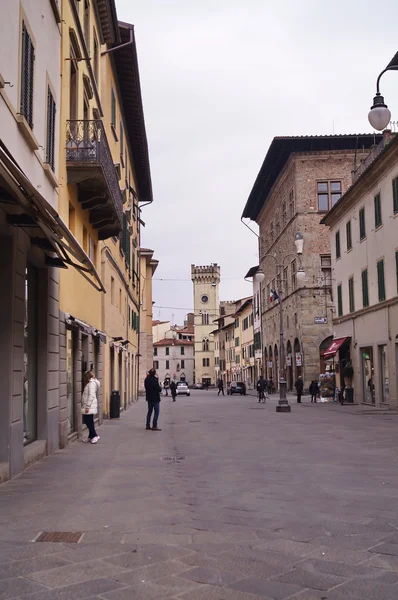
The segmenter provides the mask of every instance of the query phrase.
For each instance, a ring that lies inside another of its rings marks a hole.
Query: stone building
[[[257,222],[259,226],[259,263],[265,274],[265,279],[261,286],[262,308],[263,362],[266,367],[264,375],[277,383],[279,374],[280,338],[279,306],[276,300],[271,301],[272,290],[283,296],[283,322],[286,363],[287,387],[291,390],[298,375],[302,374],[307,388],[312,378],[317,379],[325,369],[323,354],[332,339],[333,306],[330,243],[328,231],[320,222],[320,217],[334,205],[351,184],[351,172],[378,138],[373,135],[337,135],[328,136],[276,137],[272,142],[248,199],[242,216]],[[296,256],[295,237],[296,232],[302,232],[304,239],[302,266],[305,272],[305,279],[298,284],[296,274],[301,265],[300,258]]]
[[[383,139],[353,175],[353,184],[322,221],[330,227],[332,250],[333,284],[336,309],[333,322],[334,339],[326,354],[335,367],[337,385],[341,390],[346,385],[353,390],[353,399],[358,403],[365,403],[379,407],[397,408],[398,371],[398,220],[398,136],[393,137],[385,130]],[[344,369],[349,360],[352,364],[354,373],[351,381],[344,381]]]
[[[195,382],[199,383],[203,383],[211,385],[215,383],[214,344],[214,339],[211,332],[215,329],[214,324],[219,315],[219,297],[220,267],[215,263],[209,266],[191,266],[191,278],[193,282],[194,294],[194,326],[195,356]]]

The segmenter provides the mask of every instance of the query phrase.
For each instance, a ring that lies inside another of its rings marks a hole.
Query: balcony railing
[[[108,143],[104,128],[101,120],[68,120],[67,124],[66,147],[66,159],[68,166],[74,165],[78,167],[86,168],[90,166],[102,168],[101,169],[120,224],[120,230],[122,227],[123,205],[123,201],[118,178]]]

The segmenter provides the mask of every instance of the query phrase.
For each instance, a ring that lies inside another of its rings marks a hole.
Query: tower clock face
[[[209,297],[206,295],[202,295],[201,298],[202,303],[207,303],[209,301]]]

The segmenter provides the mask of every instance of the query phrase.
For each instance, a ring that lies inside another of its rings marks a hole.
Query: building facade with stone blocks
[[[333,342],[327,351],[330,363],[335,367],[337,387],[341,390],[345,390],[343,398],[379,407],[397,408],[398,370],[398,228],[398,136],[385,131],[382,139],[353,174],[353,184],[323,220],[330,230],[332,252],[333,290],[336,308],[333,321]],[[352,378],[347,377],[346,367],[350,362],[353,370]]]
[[[0,161],[0,356],[1,391],[0,398],[0,482],[17,475],[33,462],[59,449],[60,391],[59,369],[60,363],[59,328],[59,282],[57,262],[62,254],[59,243],[65,243],[65,255],[69,257],[69,240],[65,238],[64,224],[58,219],[58,162],[59,124],[55,114],[60,105],[60,54],[61,44],[59,12],[47,0],[22,0],[18,2],[3,2],[0,6],[0,20],[3,25],[0,43],[0,120],[1,124]],[[74,244],[74,251],[77,255],[80,249]]]
[[[153,258],[154,251],[146,248],[141,248],[139,253],[140,257],[140,279],[141,287],[139,333],[139,393],[143,394],[145,391],[144,383],[147,371],[153,367],[153,336],[152,332],[153,312],[152,279],[158,265],[158,261]]]
[[[219,316],[219,299],[220,267],[215,263],[208,266],[199,266],[191,265],[191,278],[193,283],[194,301],[194,328],[195,382],[211,385],[215,384],[214,339],[212,332],[215,328],[215,323]]]
[[[191,385],[194,383],[194,341],[186,340],[175,338],[166,338],[153,344],[153,365],[157,372],[158,378],[161,383],[173,381],[177,382],[183,381]]]
[[[259,263],[266,276],[261,286],[262,344],[264,375],[278,386],[280,347],[280,318],[278,301],[271,298],[273,289],[283,300],[283,320],[285,364],[281,366],[285,370],[288,390],[292,390],[297,376],[302,374],[306,389],[312,379],[317,379],[326,369],[323,355],[333,337],[333,304],[330,240],[327,229],[320,223],[320,219],[338,200],[351,184],[351,173],[378,138],[371,135],[340,135],[336,136],[313,136],[274,138],[253,187],[242,216],[257,222],[259,226]],[[297,232],[302,232],[304,240],[303,257],[296,256],[295,237]],[[305,272],[305,279],[299,283],[296,278],[297,270],[302,266]]]

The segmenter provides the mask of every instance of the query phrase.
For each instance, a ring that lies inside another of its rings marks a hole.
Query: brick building
[[[242,217],[258,222],[259,228],[259,263],[265,274],[265,279],[261,286],[262,308],[263,356],[264,374],[277,384],[279,371],[280,341],[279,310],[277,300],[270,301],[271,290],[276,290],[279,296],[283,293],[283,321],[286,364],[287,388],[291,390],[298,375],[303,375],[306,388],[313,378],[317,379],[325,369],[323,354],[333,337],[332,319],[333,315],[332,277],[329,232],[320,222],[321,217],[332,207],[351,184],[353,170],[368,153],[368,149],[378,140],[378,136],[368,135],[338,135],[330,136],[276,137],[272,142],[248,199]],[[295,277],[300,265],[300,258],[296,256],[295,235],[299,231],[303,234],[304,242],[302,265],[306,277],[299,283]],[[276,256],[274,260],[266,254]]]

